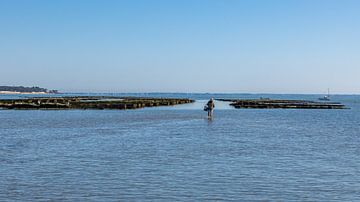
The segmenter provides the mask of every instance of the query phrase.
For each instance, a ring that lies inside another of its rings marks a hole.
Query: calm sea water
[[[225,103],[216,103],[215,118],[209,121],[202,109],[204,103],[209,97],[238,98],[261,97],[316,100],[319,95],[265,95],[231,94],[132,94],[139,96],[188,97],[199,100],[195,103],[178,106],[125,111],[111,110],[66,110],[62,111],[48,110],[0,110],[0,201],[200,201],[204,200],[229,201],[360,201],[360,96],[333,96],[334,101],[340,101],[352,109],[336,110],[233,109]],[[0,96],[0,98],[11,98],[11,96]]]

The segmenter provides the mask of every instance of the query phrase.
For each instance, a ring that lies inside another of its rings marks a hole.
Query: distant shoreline
[[[0,91],[0,94],[10,95],[17,94],[49,94],[51,93],[43,92],[24,92],[10,91]]]
[[[11,95],[31,94],[55,94],[59,92],[56,90],[50,90],[36,86],[31,87],[17,86],[0,86],[0,94]]]

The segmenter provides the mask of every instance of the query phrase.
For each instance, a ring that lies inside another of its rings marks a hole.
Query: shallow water
[[[209,121],[201,108],[209,97],[255,97],[259,95],[228,95],[186,94],[179,97],[191,97],[200,101],[195,103],[173,107],[165,107],[123,111],[113,110],[66,110],[62,111],[50,110],[0,110],[0,199],[6,201],[35,201],[40,200],[79,201],[128,201],[161,200],[165,201],[182,200],[226,200],[315,201],[360,201],[360,96],[334,96],[334,100],[342,102],[352,108],[348,110],[294,110],[272,109],[268,110],[250,109],[237,110],[230,107],[225,103],[216,103],[215,118]],[[264,95],[272,98],[309,99],[317,99],[315,95]]]

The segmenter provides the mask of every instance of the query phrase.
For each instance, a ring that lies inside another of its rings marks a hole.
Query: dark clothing
[[[214,102],[215,101],[212,100],[208,101],[208,102],[205,107],[206,107],[206,111],[208,112],[208,117],[211,118],[212,118],[213,113],[213,109],[215,108]]]
[[[209,102],[208,100],[207,106],[208,111],[209,110],[213,110],[215,107],[214,102],[210,100]]]

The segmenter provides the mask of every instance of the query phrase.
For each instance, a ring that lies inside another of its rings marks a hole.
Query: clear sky
[[[234,92],[273,93],[325,93],[329,87],[333,93],[360,93],[360,1],[356,0],[247,0],[166,0],[162,1],[150,0],[139,1],[135,0],[57,0],[0,0],[0,85],[15,85],[38,86],[70,92]]]

